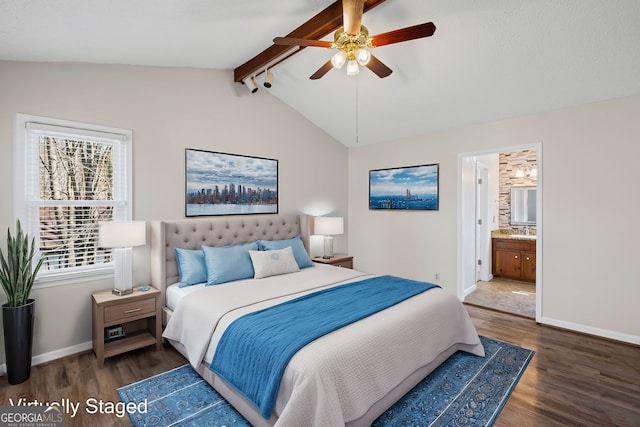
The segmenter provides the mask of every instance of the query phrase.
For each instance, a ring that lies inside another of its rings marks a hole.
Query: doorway
[[[478,152],[459,154],[459,234],[459,263],[458,296],[464,302],[537,319],[542,317],[542,186],[542,143],[523,146],[506,147]],[[511,278],[493,277],[491,256],[492,232],[529,232],[529,227],[513,227],[507,218],[509,207],[504,205],[510,201],[503,193],[509,191],[510,186],[522,185],[524,181],[520,178],[504,179],[505,174],[521,177],[533,172],[517,170],[508,162],[510,154],[524,152],[534,164],[537,175],[534,184],[536,188],[536,202],[535,244],[537,261],[535,265],[535,284]],[[497,158],[500,154],[499,167]]]

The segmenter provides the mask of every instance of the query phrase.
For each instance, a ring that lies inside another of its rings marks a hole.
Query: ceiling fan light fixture
[[[331,62],[335,69],[341,69],[347,61],[347,53],[343,51],[339,51],[331,58]]]
[[[354,76],[358,74],[360,70],[359,71],[359,66],[357,61],[354,59],[352,59],[348,61],[347,65],[346,72],[348,76]]]
[[[355,52],[355,57],[357,61],[360,65],[365,66],[370,62],[371,56],[370,52],[365,49],[361,48]]]

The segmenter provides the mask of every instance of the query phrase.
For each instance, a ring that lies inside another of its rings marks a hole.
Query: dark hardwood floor
[[[534,356],[496,422],[494,426],[591,426],[595,427],[612,426],[640,426],[640,347],[585,335],[555,328],[537,325],[533,320],[471,306],[466,306],[480,335],[512,343],[536,351]]]
[[[186,360],[167,343],[157,352],[151,347],[134,351],[106,359],[103,368],[98,368],[96,357],[92,351],[32,367],[30,379],[19,385],[9,385],[6,376],[0,377],[0,405],[10,405],[9,398],[15,401],[22,397],[30,401],[59,401],[66,398],[75,403],[80,403],[80,407],[75,418],[65,414],[65,426],[131,426],[128,416],[119,417],[112,413],[96,414],[88,413],[87,410],[92,411],[95,406],[92,400],[90,405],[86,405],[87,399],[96,399],[105,402],[115,403],[121,401],[115,389],[185,364]]]
[[[537,325],[533,320],[471,306],[466,306],[480,335],[509,342],[536,351],[534,356],[496,422],[494,426],[636,426],[640,426],[640,347],[625,344],[553,328]],[[162,350],[144,349],[107,359],[104,368],[98,369],[94,353],[89,352],[33,367],[31,377],[26,383],[12,386],[8,385],[6,376],[0,377],[0,405],[9,405],[9,399],[47,400],[67,398],[74,402],[81,402],[80,410],[75,418],[66,417],[65,426],[129,426],[128,417],[119,418],[112,414],[96,415],[86,413],[85,401],[89,398],[101,399],[105,402],[118,402],[117,388],[168,370],[186,363],[185,359],[166,344]]]

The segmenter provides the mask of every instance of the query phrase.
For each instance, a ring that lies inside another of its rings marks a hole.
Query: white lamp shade
[[[347,54],[343,51],[339,51],[331,58],[331,62],[334,67],[338,69],[342,68],[347,61]]]
[[[371,58],[371,53],[366,50],[361,48],[356,51],[355,54],[357,62],[361,65],[366,66],[369,62]]]
[[[98,246],[104,248],[122,248],[146,245],[146,221],[127,221],[125,222],[103,222],[99,224],[99,238]]]
[[[314,223],[314,234],[323,235],[327,236],[330,235],[339,235],[344,233],[344,222],[342,217],[316,217]]]
[[[347,61],[347,71],[346,71],[348,76],[353,76],[358,74],[359,72],[359,67],[358,62],[354,59]]]

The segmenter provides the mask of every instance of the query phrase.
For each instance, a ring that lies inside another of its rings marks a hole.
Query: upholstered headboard
[[[301,235],[305,247],[309,252],[309,230],[308,219],[307,215],[283,214],[275,215],[259,215],[212,217],[167,221],[157,221],[151,222],[151,273],[152,285],[162,291],[162,306],[165,306],[165,291],[166,287],[178,281],[178,271],[174,248],[193,249],[199,249],[203,246],[224,246],[261,240],[280,240],[292,238]]]

